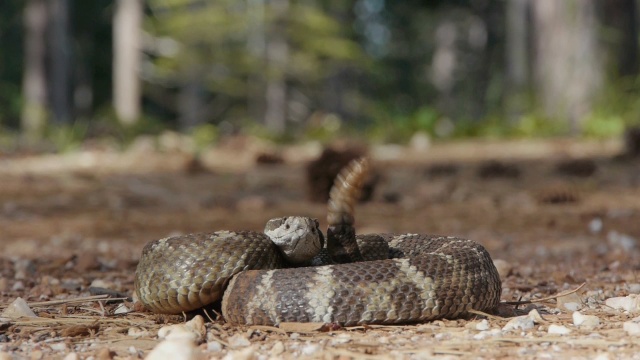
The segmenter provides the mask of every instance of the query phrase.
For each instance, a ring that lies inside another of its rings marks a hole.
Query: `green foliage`
[[[590,137],[603,138],[607,138],[619,136],[624,132],[626,126],[625,122],[621,116],[600,114],[595,113],[587,118],[583,125],[582,131],[583,135]]]
[[[414,133],[421,132],[436,135],[436,126],[441,117],[439,113],[431,107],[424,106],[419,108],[414,112],[407,115],[398,114],[394,115],[387,115],[382,108],[376,113],[380,115],[375,118],[374,123],[368,133],[373,140],[385,142],[396,142],[401,143],[406,142]]]
[[[622,79],[608,85],[604,92],[600,101],[595,104],[595,110],[585,120],[582,131],[583,135],[590,137],[602,138],[620,136],[628,126],[635,126],[640,125],[640,76],[636,76]]]
[[[212,124],[203,124],[194,127],[189,131],[191,136],[193,140],[197,151],[204,149],[209,146],[210,146],[216,142],[219,136],[219,131],[217,127]]]
[[[238,118],[248,118],[247,101],[264,96],[264,89],[255,89],[271,80],[279,80],[298,85],[297,90],[303,92],[308,88],[313,89],[315,85],[321,86],[324,79],[342,65],[360,63],[364,58],[358,44],[345,36],[345,25],[330,16],[321,8],[319,3],[291,1],[285,16],[281,16],[273,7],[278,5],[270,2],[222,0],[207,2],[195,2],[191,0],[148,0],[150,14],[145,23],[145,28],[151,36],[149,64],[146,68],[148,81],[169,88],[179,88],[187,82],[201,82],[211,97],[222,99],[230,108],[213,121],[220,121],[232,111]],[[272,37],[284,37],[287,44],[285,63],[270,62],[266,54]]]
[[[349,129],[345,129],[344,121],[337,115],[332,113],[328,114],[320,113],[316,113],[309,119],[304,136],[306,139],[318,141],[324,143],[328,143],[342,135],[344,137],[345,132],[349,132]]]
[[[45,139],[52,145],[54,150],[58,152],[68,152],[78,150],[87,137],[88,129],[88,124],[85,122],[75,122],[68,125],[64,124],[58,125],[57,124],[49,125],[45,130]]]

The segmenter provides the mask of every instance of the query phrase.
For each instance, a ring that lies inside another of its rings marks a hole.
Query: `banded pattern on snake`
[[[415,234],[383,234],[355,235],[353,209],[362,183],[369,170],[369,163],[365,158],[350,163],[339,175],[331,192],[328,208],[328,229],[326,243],[316,220],[304,217],[289,217],[273,219],[268,222],[264,233],[223,231],[166,238],[151,242],[145,246],[136,272],[135,285],[139,300],[151,311],[162,313],[178,313],[194,310],[222,299],[222,315],[231,324],[277,325],[282,322],[316,322],[339,323],[345,326],[361,324],[399,324],[465,316],[469,310],[489,311],[498,305],[501,292],[500,277],[487,251],[479,243],[456,237]]]

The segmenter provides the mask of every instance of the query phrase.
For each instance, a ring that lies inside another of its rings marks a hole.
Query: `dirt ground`
[[[220,320],[206,323],[206,335],[192,350],[206,358],[248,359],[309,358],[335,359],[508,358],[557,358],[640,359],[640,299],[634,298],[640,291],[640,161],[618,157],[622,145],[618,142],[551,140],[547,141],[447,143],[418,148],[379,146],[369,149],[381,179],[370,202],[359,205],[356,215],[358,232],[416,232],[464,236],[482,243],[501,267],[504,301],[539,299],[584,286],[574,294],[530,305],[502,306],[498,315],[403,326],[374,326],[331,329],[291,324],[287,327],[231,327]],[[140,144],[125,152],[94,149],[69,154],[32,156],[0,155],[0,312],[19,297],[25,300],[38,317],[14,318],[0,314],[0,359],[90,358],[95,359],[143,358],[162,341],[157,336],[160,327],[183,322],[182,316],[161,316],[135,310],[132,301],[105,302],[99,288],[109,289],[117,295],[133,296],[133,273],[145,242],[172,234],[221,230],[261,230],[267,218],[297,214],[317,217],[325,225],[326,205],[307,201],[305,165],[322,150],[316,143],[279,148],[244,138],[226,142],[202,153],[198,163],[186,152]],[[279,153],[284,163],[255,165],[256,156],[265,152]],[[597,325],[576,325],[574,310],[598,317]],[[632,302],[628,310],[616,309],[606,300],[620,296]],[[535,308],[542,318],[523,317],[513,330],[515,315],[526,315]]]

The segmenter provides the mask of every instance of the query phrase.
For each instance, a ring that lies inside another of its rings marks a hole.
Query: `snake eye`
[[[286,224],[285,227],[286,230],[289,230],[290,229],[290,225],[288,224]]]

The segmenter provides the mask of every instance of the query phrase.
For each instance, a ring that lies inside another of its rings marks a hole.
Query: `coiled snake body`
[[[145,246],[136,272],[135,285],[139,300],[150,310],[161,313],[178,313],[193,310],[222,299],[222,314],[227,321],[234,324],[276,325],[282,322],[315,322],[338,323],[347,326],[359,324],[399,324],[465,316],[469,310],[489,311],[498,305],[501,292],[501,283],[496,269],[487,251],[480,245],[470,240],[455,237],[412,234],[397,235],[379,234],[356,236],[353,226],[353,208],[363,181],[368,171],[368,162],[363,159],[352,162],[338,177],[329,199],[327,246],[315,220],[303,217],[276,218],[268,222],[264,233],[219,231],[214,233],[179,236],[153,241]],[[328,262],[332,264],[319,266],[303,266]]]

